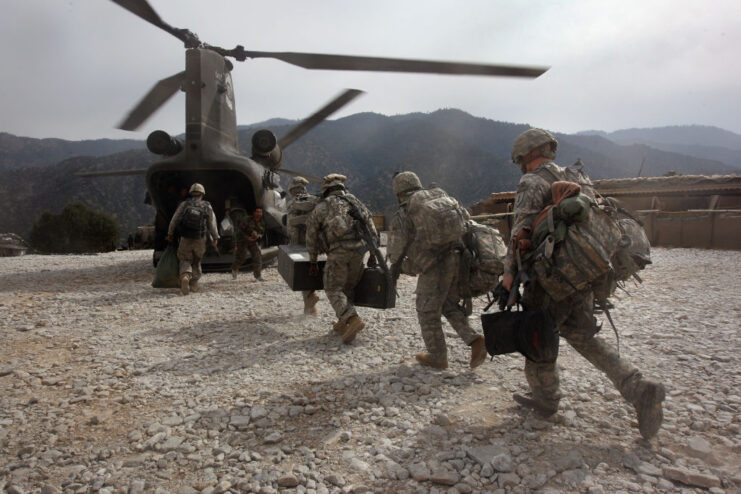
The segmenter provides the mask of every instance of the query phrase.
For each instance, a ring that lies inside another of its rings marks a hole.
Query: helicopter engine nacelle
[[[276,170],[280,167],[283,158],[282,151],[279,146],[276,137],[271,131],[263,129],[254,133],[252,137],[252,156],[272,170]]]
[[[146,142],[147,147],[152,153],[165,156],[173,156],[181,152],[183,148],[183,143],[178,139],[172,137],[166,132],[162,130],[156,130],[149,135]]]

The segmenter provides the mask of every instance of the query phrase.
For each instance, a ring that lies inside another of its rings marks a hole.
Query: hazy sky
[[[529,124],[563,132],[690,124],[715,125],[741,134],[741,3],[736,0],[697,1],[631,0],[601,1],[407,0],[149,0],[162,19],[176,27],[190,28],[204,41],[230,49],[240,43],[249,50],[313,52],[545,66],[552,68],[539,79],[501,78],[325,71],[312,71],[268,59],[237,62],[233,75],[239,125],[278,117],[300,119],[310,114],[345,88],[359,88],[368,92],[332,118],[368,111],[390,115],[454,107],[490,119]],[[145,138],[150,131],[161,128],[175,134],[184,132],[184,95],[180,93],[143,125],[141,132],[126,132],[113,128],[155,82],[184,69],[184,52],[181,42],[107,0],[3,0],[0,33],[3,66],[0,76],[0,131],[31,137],[92,138]]]

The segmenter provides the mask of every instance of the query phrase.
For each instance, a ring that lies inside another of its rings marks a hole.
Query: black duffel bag
[[[519,352],[531,361],[538,363],[554,363],[558,355],[559,339],[559,334],[550,316],[546,310],[539,309],[528,311],[505,311],[481,314],[481,317],[487,351],[491,356],[496,355]]]

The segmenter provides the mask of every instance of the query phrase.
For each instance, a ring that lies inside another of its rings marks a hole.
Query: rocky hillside
[[[348,187],[377,213],[390,212],[396,205],[390,187],[391,178],[397,170],[414,170],[425,184],[437,183],[465,204],[472,204],[494,192],[515,189],[520,171],[510,162],[511,142],[529,126],[478,118],[452,108],[428,114],[412,114],[389,117],[370,113],[359,114],[324,123],[295,143],[286,152],[284,167],[320,177],[334,171],[349,176]],[[143,204],[145,189],[142,177],[77,178],[72,173],[81,170],[105,170],[143,168],[156,159],[139,143],[132,141],[83,141],[78,143],[56,140],[34,140],[0,134],[0,190],[0,210],[10,213],[0,215],[0,232],[8,231],[26,235],[40,212],[46,209],[56,213],[70,200],[81,200],[89,206],[111,213],[120,220],[123,238],[138,225],[152,223],[153,209]],[[731,173],[740,169],[719,161],[666,151],[644,144],[620,144],[601,135],[570,135],[557,133],[560,164],[570,164],[581,158],[593,179],[636,176],[642,167],[642,176],[661,175],[669,171],[698,174]],[[281,137],[296,123],[280,119],[274,119],[257,126],[240,127],[240,143],[243,153],[249,155],[251,136],[256,128],[267,126]],[[95,157],[96,153],[109,153],[133,146],[139,149]],[[74,152],[88,156],[55,161]]]
[[[285,167],[319,176],[336,171],[348,174],[350,188],[377,211],[386,211],[394,206],[394,198],[390,188],[390,180],[395,171],[410,170],[417,172],[424,183],[436,182],[465,204],[471,204],[496,191],[514,190],[521,172],[510,161],[512,141],[529,126],[478,118],[457,110],[441,110],[430,114],[413,114],[390,117],[368,113],[355,115],[335,121],[326,122],[294,144],[286,153]],[[616,178],[637,176],[643,162],[642,176],[657,176],[668,172],[709,174],[739,172],[735,167],[714,160],[698,158],[655,149],[645,145],[621,145],[599,136],[555,134],[559,141],[558,162],[569,165],[580,158],[586,165],[586,169],[592,178]],[[255,128],[244,128],[239,136],[244,152],[249,152],[250,136]],[[269,126],[278,136],[288,132],[290,125]]]
[[[581,133],[589,135],[599,135],[619,144],[626,145],[643,145],[656,149],[663,150],[695,157],[716,160],[741,170],[741,135],[718,128],[710,126],[688,125],[637,129],[626,129],[608,133],[596,131]]]
[[[120,223],[122,240],[139,225],[149,224],[153,221],[154,209],[144,203],[146,187],[144,175],[113,177],[81,178],[74,175],[78,171],[145,168],[155,159],[150,153],[142,150],[125,152],[103,157],[78,157],[65,160],[55,165],[0,172],[0,209],[4,212],[0,219],[0,231],[18,233],[26,238],[34,222],[44,210],[59,213],[68,202],[81,201],[92,209],[112,214]]]
[[[11,134],[0,132],[0,171],[32,167],[44,167],[54,165],[65,159],[80,156],[105,156],[124,151],[143,147],[143,142],[134,140],[114,140],[108,139],[73,141],[51,138],[39,139],[15,136]]]

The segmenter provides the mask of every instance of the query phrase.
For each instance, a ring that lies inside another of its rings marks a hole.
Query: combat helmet
[[[416,174],[410,171],[404,171],[406,172],[401,172],[395,175],[392,180],[392,186],[394,194],[397,195],[414,190],[419,190],[423,188],[420,180]]]
[[[339,186],[344,188],[344,183],[347,179],[347,177],[341,174],[334,173],[328,175],[323,178],[321,189],[323,193],[328,189],[334,187]]]
[[[293,179],[288,189],[291,194],[296,189],[305,189],[306,185],[308,184],[308,180],[302,177],[298,176],[294,178]]]
[[[198,194],[205,195],[205,188],[199,183],[196,183],[192,184],[189,190],[189,195]]]
[[[545,152],[544,156],[554,160],[558,143],[554,136],[546,130],[536,128],[532,128],[520,134],[515,140],[512,151],[512,161],[517,164],[525,156],[533,150],[545,144],[550,143],[550,150]]]

